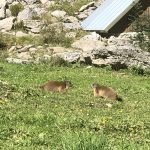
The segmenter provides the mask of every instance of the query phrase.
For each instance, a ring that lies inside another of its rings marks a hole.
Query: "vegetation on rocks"
[[[20,3],[13,5],[10,6],[10,9],[12,16],[16,16],[14,17],[18,16],[18,13],[24,9],[24,6]]]
[[[77,11],[78,13],[78,11],[81,7],[82,6],[92,1],[93,0],[81,0],[79,1],[77,0],[73,2],[72,3],[67,1],[63,2],[63,3],[59,1],[58,0],[56,4],[49,7],[50,12],[51,11],[56,10],[64,10],[68,15],[73,16],[74,16]]]

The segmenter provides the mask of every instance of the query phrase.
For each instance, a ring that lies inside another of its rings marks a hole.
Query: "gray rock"
[[[31,47],[33,47],[33,45],[28,45],[18,50],[19,53],[26,52],[28,52]]]
[[[50,1],[48,0],[40,0],[41,3],[44,4],[48,3]]]
[[[33,16],[36,16],[37,14],[32,8],[26,7],[23,11],[19,12],[18,17],[17,16],[18,21],[21,21],[32,20]]]
[[[33,4],[39,2],[39,0],[25,0],[23,1],[27,3],[25,4]]]
[[[86,5],[82,6],[79,10],[79,12],[81,12],[89,8],[90,7],[94,6],[95,2],[91,2]]]
[[[83,20],[88,17],[88,15],[84,13],[80,13],[77,17],[79,18],[77,19]]]
[[[22,37],[27,36],[29,35],[21,31],[17,31],[16,33],[16,37]]]
[[[6,16],[6,9],[4,8],[0,8],[0,20],[5,18]]]
[[[32,62],[32,61],[25,60],[16,58],[12,58],[10,57],[5,59],[8,61],[6,62],[11,63],[24,64],[28,64]]]
[[[68,30],[81,29],[81,26],[79,22],[74,22],[76,23],[63,23],[64,29]]]
[[[0,8],[5,8],[5,7],[7,3],[7,1],[5,0],[0,0]]]
[[[52,12],[51,15],[57,18],[64,18],[66,14],[66,12],[64,11],[58,10],[56,10]]]
[[[2,30],[2,29],[6,31],[10,31],[12,28],[15,17],[8,17],[10,18],[6,18],[2,20],[0,20],[0,30]]]
[[[95,32],[91,32],[90,34],[83,37],[82,36],[82,40],[89,40],[96,41],[101,40],[101,36]]]
[[[71,23],[78,22],[78,19],[76,17],[72,16],[67,16],[69,17],[65,17],[63,21],[66,23]]]
[[[39,20],[28,20],[24,21],[24,26],[33,33],[39,33],[43,25],[43,23]]]
[[[9,4],[12,4],[15,0],[7,0],[8,5]]]
[[[12,16],[11,13],[12,12],[8,9],[6,9],[6,16],[7,18]]]
[[[106,43],[105,43],[101,41],[96,41],[88,39],[84,40],[86,39],[82,39],[75,41],[71,46],[74,48],[79,49],[83,51],[88,51],[99,48],[99,47],[103,47],[106,46]]]
[[[16,57],[19,59],[24,60],[31,60],[32,58],[30,54],[30,52],[20,52],[22,53],[18,53]]]
[[[58,56],[62,58],[66,61],[67,61],[71,63],[77,62],[80,58],[81,52],[66,52],[62,53],[59,53],[54,55],[54,56]]]

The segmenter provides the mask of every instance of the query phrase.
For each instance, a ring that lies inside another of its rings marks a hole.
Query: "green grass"
[[[55,5],[50,6],[49,9],[51,11],[58,10],[62,10],[66,12],[68,14],[66,15],[74,16],[76,12],[78,12],[80,8],[84,5],[89,4],[87,3],[91,2],[91,0],[75,0],[75,1],[71,3],[66,1],[67,2],[63,2],[63,3],[59,1],[57,1]]]
[[[117,72],[93,67],[88,69],[85,67],[52,67],[47,64],[35,65],[25,65],[9,64],[4,62],[0,62],[0,80],[7,83],[0,82],[0,149],[5,150],[9,149],[22,150],[93,150],[150,150],[150,76],[141,76],[133,75],[128,72]],[[117,90],[119,94],[124,100],[123,102],[112,102],[104,100],[100,98],[94,98],[92,92],[90,84],[96,82],[110,86]],[[49,80],[62,80],[67,79],[71,81],[75,85],[72,89],[66,93],[54,93],[42,91],[36,87]],[[107,108],[105,103],[112,103],[112,108]]]

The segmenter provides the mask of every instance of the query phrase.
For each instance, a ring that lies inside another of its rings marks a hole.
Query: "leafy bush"
[[[23,21],[19,21],[21,22],[16,22],[13,27],[13,30],[17,31],[17,30],[21,31],[19,30],[26,32],[27,32],[27,30],[25,26],[24,25]]]
[[[24,9],[24,6],[20,3],[10,6],[10,9],[12,16],[16,16],[14,17],[18,16],[18,13]]]
[[[7,34],[0,33],[0,49],[4,49],[8,47],[8,48],[12,45],[14,45],[12,44],[16,41],[15,40],[14,36]]]
[[[43,43],[47,44],[60,45],[66,47],[70,47],[73,40],[72,38],[66,37],[65,38],[65,33],[64,31],[60,32],[58,32],[56,28],[52,27],[48,27],[44,28],[41,32],[41,34],[43,38]]]

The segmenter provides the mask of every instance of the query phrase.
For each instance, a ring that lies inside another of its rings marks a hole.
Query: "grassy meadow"
[[[149,150],[150,148],[150,76],[146,75],[145,76],[135,75],[128,71],[118,71],[118,72],[103,68],[87,68],[86,66],[72,67],[52,67],[47,64],[35,65],[23,65],[11,64],[1,61],[0,64],[0,149],[3,150]],[[125,101],[121,102],[114,102],[102,99],[103,98],[94,98],[90,85],[95,82],[113,87]],[[67,93],[58,93],[44,92],[37,87],[49,80],[63,80],[65,79],[72,81],[74,86]],[[112,108],[108,108],[106,104],[112,103]]]

